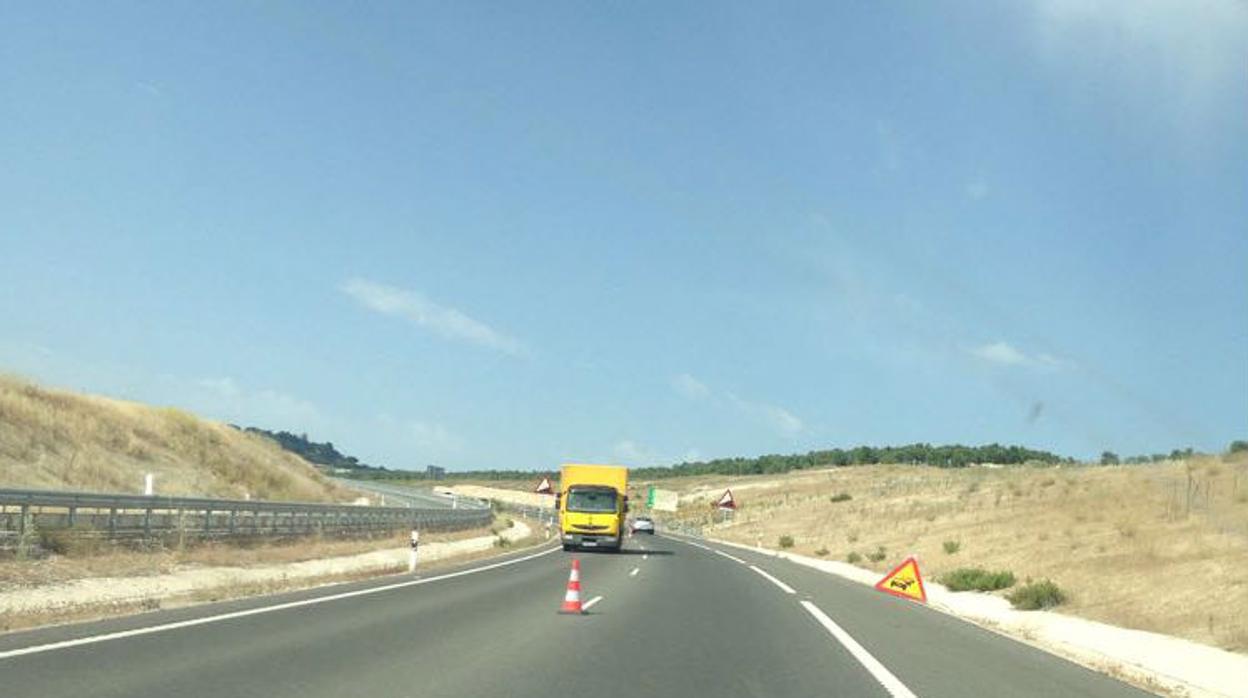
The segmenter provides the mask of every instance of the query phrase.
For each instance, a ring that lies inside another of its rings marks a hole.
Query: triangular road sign
[[[716,504],[719,508],[734,509],[736,508],[735,500],[730,489],[727,489],[723,495],[719,499]]]
[[[893,595],[926,603],[927,599],[922,579],[919,570],[917,560],[913,557],[909,557],[889,573],[875,585],[876,589]]]
[[[544,477],[535,490],[536,493],[547,494],[553,494],[553,487],[548,477]]]

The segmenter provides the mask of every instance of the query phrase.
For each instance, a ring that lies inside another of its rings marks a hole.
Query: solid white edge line
[[[817,606],[810,601],[802,600],[801,604],[830,634],[848,650],[851,654],[885,689],[893,698],[918,698],[915,694],[851,636]]]
[[[630,578],[631,576],[635,576],[639,573],[640,569],[640,568],[636,567],[634,568],[633,568],[629,574]]]
[[[712,549],[713,552],[724,557],[733,561],[741,564],[748,565],[749,563],[742,559],[717,549]]]
[[[600,595],[593,598],[589,600],[583,605],[582,610],[587,610],[594,605],[601,601],[604,597]]]
[[[795,590],[791,587],[759,567],[752,565],[748,566],[754,571],[770,581],[788,594],[795,594]]]
[[[438,576],[401,582],[295,601],[157,625],[14,649],[0,652],[0,659],[40,653],[172,630],[323,603],[354,597],[367,595],[469,575],[520,563],[553,553],[562,548],[555,546],[548,550],[518,558]]]

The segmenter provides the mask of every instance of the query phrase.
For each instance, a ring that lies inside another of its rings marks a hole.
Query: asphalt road
[[[337,483],[347,488],[383,496],[387,506],[408,506],[424,508],[452,508],[453,504],[451,498],[432,493],[432,488],[416,488],[373,481],[333,478]],[[457,505],[470,508],[478,508],[482,506],[478,501],[468,498],[458,498]]]
[[[322,696],[592,696],[602,698],[617,696],[889,696],[1048,696],[1140,697],[1147,694],[1038,650],[904,600],[784,561],[730,549],[720,552],[663,536],[631,538],[624,553],[568,553],[548,547],[425,577],[404,576],[299,593],[0,636],[0,686],[38,697],[244,696],[306,698]],[[572,556],[581,559],[583,600],[599,598],[584,616],[558,615]]]

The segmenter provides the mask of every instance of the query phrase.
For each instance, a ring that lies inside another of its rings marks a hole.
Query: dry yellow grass
[[[158,494],[191,495],[278,500],[333,501],[352,497],[328,480],[305,461],[283,450],[271,441],[171,408],[159,408],[112,399],[44,388],[18,378],[0,375],[0,486],[140,493],[144,473],[154,473]]]
[[[925,575],[933,579],[956,567],[973,566],[1013,571],[1018,578],[1051,578],[1071,597],[1060,611],[1122,626],[1170,634],[1241,652],[1248,651],[1248,456],[1116,467],[1016,468],[951,470],[910,466],[871,466],[748,478],[695,478],[658,483],[687,494],[679,517],[706,523],[714,521],[709,503],[731,484],[740,504],[734,521],[715,531],[718,537],[775,548],[780,535],[793,536],[795,552],[810,555],[826,549],[828,558],[844,560],[852,551],[864,556],[860,564],[882,572],[908,554],[918,554]],[[872,564],[865,557],[882,547],[887,555]],[[945,540],[961,544],[956,554],[944,552]],[[844,492],[853,499],[833,503],[831,496]]]

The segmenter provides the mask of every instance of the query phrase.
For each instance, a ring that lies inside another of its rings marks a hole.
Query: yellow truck
[[[621,547],[624,535],[625,517],[628,511],[627,483],[628,471],[626,467],[610,465],[564,464],[561,470],[558,498],[558,507],[563,550],[601,548],[618,551]]]

